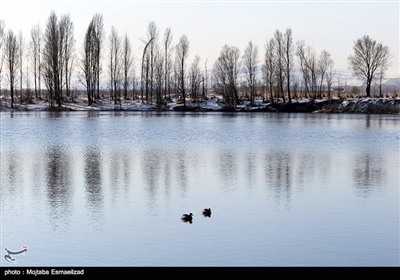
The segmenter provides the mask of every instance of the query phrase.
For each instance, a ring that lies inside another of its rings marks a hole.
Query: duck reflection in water
[[[181,219],[183,222],[187,222],[192,223],[192,218],[193,214],[191,213],[189,214],[183,214],[181,218]]]
[[[211,217],[211,209],[210,208],[206,208],[204,209],[203,209],[202,213],[204,217]]]

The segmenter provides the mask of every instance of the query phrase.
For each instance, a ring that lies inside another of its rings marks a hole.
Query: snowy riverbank
[[[293,99],[291,103],[284,103],[279,99],[275,103],[265,102],[261,98],[256,100],[254,106],[250,106],[249,101],[242,101],[242,104],[237,106],[234,111],[255,112],[259,111],[268,112],[293,112],[316,113],[351,113],[374,114],[400,114],[400,98],[333,98],[329,100],[327,98],[312,100],[305,98],[297,99]],[[121,104],[115,104],[107,98],[101,99],[88,107],[86,98],[81,97],[70,99],[63,99],[61,111],[112,111],[116,110],[133,111],[156,111],[156,104],[147,104],[139,101],[129,100],[121,102]],[[215,97],[199,102],[195,102],[189,99],[186,103],[186,108],[184,109],[183,104],[178,102],[166,102],[162,110],[167,111],[224,111],[224,105],[221,98]],[[0,111],[49,111],[49,104],[45,99],[34,99],[28,104],[19,105],[18,100],[15,101],[14,108],[11,108],[9,99],[3,99],[0,103]]]
[[[283,104],[277,106],[278,111],[295,112],[327,113],[348,113],[371,114],[400,114],[400,98],[334,98],[330,100],[326,99],[316,100],[314,102],[307,100],[309,101],[292,102],[292,104]]]

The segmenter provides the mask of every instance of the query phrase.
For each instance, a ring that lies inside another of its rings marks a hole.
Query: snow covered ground
[[[88,107],[88,102],[86,97],[77,97],[72,99],[70,98],[62,100],[62,110],[69,111],[87,111],[91,110],[106,111],[120,110],[133,111],[145,111],[156,110],[156,106],[155,103],[151,104],[143,103],[139,100],[130,100],[122,101],[121,104],[116,104],[108,98],[102,98]],[[0,99],[0,111],[45,111],[49,110],[49,103],[47,100],[39,98],[37,99],[33,99],[30,104],[24,104],[20,105],[18,98],[14,98],[14,108],[11,108],[11,98]],[[195,102],[190,99],[185,100],[188,107],[196,107],[200,110],[216,110],[214,111],[222,110],[222,106],[220,104],[221,99],[217,97],[201,102]],[[182,107],[184,104],[173,101],[163,107],[163,110],[172,111],[178,107]]]

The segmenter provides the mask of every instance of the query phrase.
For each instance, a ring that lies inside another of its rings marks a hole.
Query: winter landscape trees
[[[102,51],[103,53],[104,24],[102,15],[98,14],[95,14],[92,19],[88,26],[84,40],[83,52],[82,57],[80,60],[80,65],[82,72],[80,75],[81,79],[81,83],[86,87],[88,103],[90,106],[94,101],[99,99],[100,83],[101,63]]]
[[[122,54],[121,43],[121,39],[118,34],[117,30],[113,26],[109,38],[109,60],[108,64],[110,84],[110,89],[111,99],[114,99],[114,104],[120,103],[120,99],[122,71],[122,60],[121,52]]]
[[[7,71],[8,69],[7,76],[8,80],[10,89],[11,99],[11,106],[13,109],[14,105],[14,91],[17,72],[17,70],[19,66],[19,57],[18,59],[19,51],[19,46],[17,42],[17,38],[13,31],[9,30],[6,35],[5,38],[5,50],[4,48],[5,56],[5,60]]]
[[[239,64],[240,52],[237,47],[225,45],[222,49],[219,56],[214,64],[213,71],[213,80],[214,89],[217,93],[222,95],[224,100],[227,107],[231,108],[238,104],[239,104],[238,87]]]
[[[41,69],[41,38],[42,34],[41,33],[41,29],[39,24],[37,24],[32,27],[30,34],[31,36],[30,46],[31,68],[33,74],[34,80],[34,86],[35,98],[41,97],[41,73],[40,75]]]
[[[127,33],[125,33],[122,43],[122,54],[123,58],[122,65],[123,77],[123,81],[124,99],[128,99],[128,91],[133,80],[134,73],[132,68],[133,66],[133,59],[134,59],[132,51],[132,47],[130,39]]]
[[[254,104],[254,100],[256,88],[256,72],[259,61],[258,58],[258,50],[257,46],[254,45],[252,41],[250,41],[247,46],[244,53],[243,57],[244,69],[246,73],[247,83],[249,88],[250,98],[250,105],[253,106]]]
[[[95,14],[89,23],[81,46],[78,55],[75,46],[74,25],[69,14],[58,16],[52,10],[43,30],[39,24],[33,25],[30,32],[29,45],[25,44],[22,32],[17,35],[11,30],[5,31],[5,22],[0,20],[0,94],[4,100],[9,95],[12,108],[16,97],[19,104],[33,102],[23,94],[23,78],[26,85],[25,91],[30,90],[29,85],[33,85],[35,98],[46,98],[51,108],[61,108],[63,103],[75,96],[78,88],[84,87],[89,107],[106,95],[116,106],[122,102],[135,100],[155,106],[158,110],[162,110],[166,103],[174,100],[182,103],[185,108],[189,97],[196,102],[207,99],[206,91],[219,96],[224,107],[232,109],[239,105],[253,107],[257,98],[262,96],[264,101],[272,104],[276,102],[291,103],[294,97],[300,96],[312,99],[326,97],[331,98],[334,88],[339,95],[340,73],[334,69],[334,62],[329,52],[324,49],[318,55],[315,49],[299,39],[295,42],[292,30],[288,28],[284,31],[276,30],[266,42],[262,52],[251,39],[242,53],[236,46],[223,45],[218,58],[213,63],[210,78],[207,74],[207,58],[204,70],[199,66],[204,63],[196,53],[192,62],[188,62],[190,46],[187,34],[181,35],[177,43],[173,42],[172,29],[166,28],[162,39],[156,22],[148,22],[145,39],[141,39],[143,51],[136,60],[132,41],[126,32],[122,37],[113,26],[107,38],[104,29],[104,22],[102,14]],[[371,87],[379,88],[379,97],[383,97],[383,82],[392,58],[389,48],[366,35],[354,41],[353,54],[348,57],[349,68],[355,76],[364,80],[366,85],[366,95],[371,97]],[[140,68],[136,77],[135,66]],[[19,97],[15,92],[19,85]],[[108,68],[103,74],[103,65]],[[336,80],[339,86],[332,86]]]
[[[55,102],[59,108],[61,106],[63,95],[63,89],[65,85],[67,97],[69,95],[70,86],[71,80],[73,63],[73,54],[75,41],[74,39],[73,28],[74,28],[69,15],[61,15],[60,21],[54,11],[53,11],[48,18],[43,36],[43,44],[41,70],[48,93],[50,101],[50,106],[53,107]],[[35,41],[36,46],[37,48],[39,43]]]
[[[389,65],[391,56],[389,48],[381,43],[377,42],[371,38],[367,35],[365,35],[361,38],[358,38],[354,43],[353,49],[354,53],[348,57],[349,64],[349,68],[352,70],[354,75],[364,79],[366,83],[366,94],[369,98],[371,89],[371,84],[377,70],[379,69],[379,76],[382,77],[386,71]]]
[[[186,61],[189,54],[189,43],[188,39],[186,35],[182,35],[179,40],[179,42],[176,46],[176,70],[177,80],[176,91],[182,99],[183,103],[183,106],[186,107],[186,86],[187,86],[185,81],[186,79]]]

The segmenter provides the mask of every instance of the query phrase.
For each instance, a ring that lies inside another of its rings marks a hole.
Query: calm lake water
[[[20,113],[1,113],[1,266],[20,266],[399,266],[399,207],[400,115],[382,115],[239,113],[157,113],[119,112]],[[5,248],[15,252],[21,250],[27,246],[27,254],[13,255],[13,265],[4,259]],[[194,213],[192,224],[181,222],[181,214]],[[212,208],[212,217],[203,217],[202,208]]]

